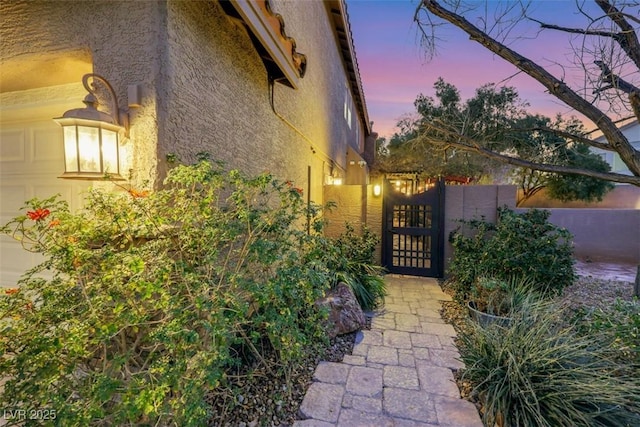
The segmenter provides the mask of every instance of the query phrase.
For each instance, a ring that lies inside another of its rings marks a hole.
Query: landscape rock
[[[318,301],[317,304],[328,308],[329,312],[327,329],[328,333],[331,338],[356,331],[365,327],[366,321],[364,314],[355,296],[349,286],[344,283],[339,283],[336,288],[330,291],[325,298]]]

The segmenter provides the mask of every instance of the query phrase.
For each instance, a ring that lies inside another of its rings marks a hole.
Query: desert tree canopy
[[[540,140],[539,134],[547,133],[562,137],[568,145],[581,144],[579,152],[584,152],[584,147],[594,147],[618,154],[631,173],[627,175],[589,167],[590,162],[568,162],[557,164],[545,162],[544,158],[521,157],[518,153],[501,150],[503,146],[492,141],[490,132],[470,132],[482,125],[469,120],[445,121],[435,117],[422,123],[421,129],[432,143],[476,153],[491,159],[516,166],[554,174],[569,174],[640,186],[640,152],[620,129],[619,124],[640,120],[640,2],[636,0],[575,0],[575,16],[554,16],[555,22],[550,22],[536,12],[553,6],[547,2],[501,1],[422,0],[416,11],[415,18],[421,33],[422,41],[428,55],[435,55],[440,45],[445,42],[440,35],[443,26],[452,25],[465,32],[473,42],[511,64],[521,73],[541,84],[548,95],[554,97],[585,119],[585,125],[599,131],[604,138],[593,138],[594,133],[572,132],[576,127],[569,126],[557,127],[543,121],[532,121],[527,129],[520,122],[517,129],[500,129],[499,134],[507,132],[530,132],[537,136],[531,141]],[[568,53],[560,59],[552,60],[525,50],[518,50],[524,37],[535,37],[547,32],[554,33],[554,44],[564,43]]]

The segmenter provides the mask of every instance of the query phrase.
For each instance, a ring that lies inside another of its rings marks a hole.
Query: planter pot
[[[511,323],[512,319],[509,317],[496,316],[477,310],[476,305],[473,301],[469,301],[467,305],[469,312],[471,318],[483,327],[485,327],[493,324],[497,324],[503,327],[509,327]]]

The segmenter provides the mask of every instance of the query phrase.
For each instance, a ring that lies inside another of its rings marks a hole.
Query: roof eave
[[[346,4],[344,0],[329,0],[325,2],[330,20],[333,24],[337,44],[343,59],[354,101],[362,117],[367,135],[371,134],[371,126],[366,105],[364,94],[351,31]]]

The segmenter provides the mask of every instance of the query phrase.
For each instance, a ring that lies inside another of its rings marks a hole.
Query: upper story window
[[[352,102],[350,93],[348,87],[346,89],[344,101],[344,117],[347,124],[350,130],[352,127]]]

